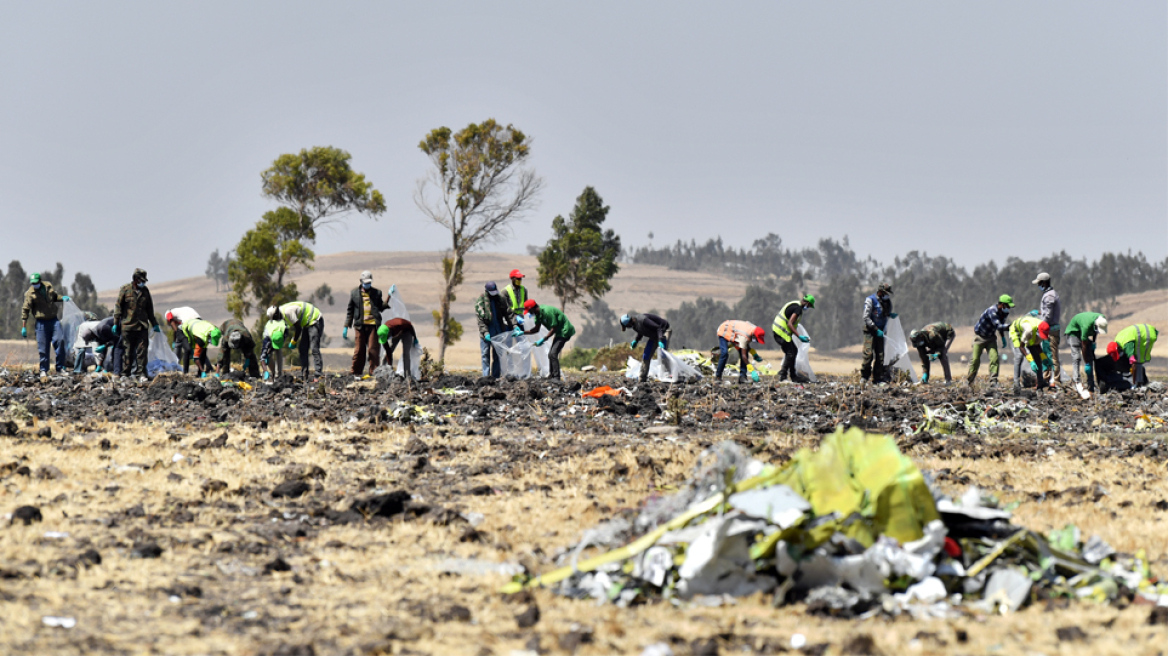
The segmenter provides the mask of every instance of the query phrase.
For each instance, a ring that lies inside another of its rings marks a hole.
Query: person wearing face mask
[[[1004,294],[999,297],[999,301],[985,310],[974,326],[975,337],[973,343],[973,350],[966,380],[971,385],[975,380],[979,370],[983,351],[987,354],[989,362],[989,375],[991,385],[997,384],[1000,364],[998,345],[999,336],[1003,350],[1008,347],[1006,335],[1010,327],[1008,320],[1009,312],[1015,305],[1010,295]]]
[[[57,303],[70,300],[68,296],[58,295],[50,282],[42,280],[41,273],[32,273],[30,277],[30,285],[25,294],[21,319],[22,324],[21,333],[22,338],[28,338],[28,322],[31,317],[35,322],[35,331],[39,356],[40,371],[42,375],[48,375],[50,359],[50,349],[55,347],[56,369],[57,373],[64,373],[66,364],[66,345],[61,335],[62,329],[59,320]],[[54,335],[58,339],[54,345]]]
[[[380,357],[380,345],[377,338],[377,330],[381,323],[381,313],[387,308],[381,290],[372,286],[372,275],[370,271],[363,271],[360,277],[360,284],[352,291],[346,314],[342,336],[347,339],[349,328],[353,326],[355,346],[351,367],[351,375],[361,376],[367,360],[369,364],[369,376],[377,368]]]
[[[475,310],[480,338],[482,376],[497,378],[501,376],[501,366],[498,354],[493,347],[491,338],[511,331],[514,324],[514,315],[508,302],[499,292],[496,283],[492,281],[485,284],[484,293],[475,301]]]
[[[884,354],[885,348],[885,330],[888,319],[897,317],[897,314],[892,312],[892,287],[886,283],[881,283],[876,292],[865,299],[863,314],[863,330],[864,336],[861,375],[862,380],[877,383],[885,382]]]
[[[131,283],[124,285],[120,288],[115,307],[115,331],[122,339],[124,350],[121,372],[122,377],[131,377],[136,375],[145,379],[148,347],[148,329],[161,334],[160,327],[155,316],[151,293],[147,287],[147,272],[140,268],[134,270]]]
[[[1049,381],[1052,387],[1058,386],[1060,377],[1061,369],[1059,357],[1061,318],[1061,302],[1058,292],[1053,288],[1050,274],[1042,271],[1031,283],[1039,286],[1042,291],[1039,313],[1039,319],[1049,325],[1049,345],[1052,364]]]
[[[256,353],[256,343],[251,333],[242,322],[233,318],[225,321],[220,327],[222,338],[220,344],[221,355],[218,367],[220,375],[228,375],[231,371],[231,360],[233,350],[241,353],[243,361],[242,368],[246,375],[256,379],[260,376],[259,365]]]

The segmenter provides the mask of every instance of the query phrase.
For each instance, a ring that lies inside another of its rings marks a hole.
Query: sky
[[[1060,251],[1091,259],[1106,251],[1140,250],[1156,261],[1168,256],[1168,4],[1161,2],[588,2],[250,2],[6,2],[0,32],[0,259],[20,259],[28,270],[64,263],[68,280],[78,269],[90,273],[102,290],[119,285],[141,266],[157,281],[202,274],[212,249],[228,250],[274,204],[260,194],[260,174],[278,155],[318,145],[339,146],[385,197],[388,211],[376,220],[357,215],[317,240],[317,255],[352,250],[441,250],[450,238],[416,209],[412,194],[429,163],[417,144],[434,127],[460,128],[492,117],[533,137],[531,164],[546,181],[539,208],[490,249],[518,253],[547,241],[553,216],[568,213],[584,186],[594,186],[611,208],[609,222],[629,247],[715,237],[739,248],[772,231],[793,248],[847,235],[857,252],[884,261],[914,249],[951,257],[962,266]]]

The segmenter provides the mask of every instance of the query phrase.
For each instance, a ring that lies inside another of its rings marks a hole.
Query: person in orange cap
[[[749,344],[753,341],[764,345],[765,333],[764,329],[746,321],[736,320],[727,320],[720,325],[717,331],[721,351],[715,377],[720,380],[729,356],[729,348],[732,343],[739,354],[739,383],[746,383],[747,371],[747,352],[751,354],[755,362],[761,362],[762,358]],[[750,376],[757,383],[759,379],[758,371],[753,371]]]
[[[525,276],[517,269],[513,269],[509,275],[511,284],[505,287],[504,293],[514,315],[518,318],[522,318],[524,311],[524,306],[528,298],[528,293],[522,282]],[[522,320],[518,322],[522,325]]]

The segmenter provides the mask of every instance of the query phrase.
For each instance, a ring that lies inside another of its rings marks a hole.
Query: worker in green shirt
[[[1095,389],[1095,377],[1093,369],[1095,358],[1094,352],[1098,334],[1107,334],[1108,322],[1102,314],[1091,312],[1083,312],[1073,316],[1066,326],[1064,332],[1072,357],[1072,381],[1076,386],[1081,388],[1080,372],[1079,368],[1082,361],[1087,381],[1087,390],[1093,392]]]
[[[545,327],[549,330],[549,334],[535,342],[535,346],[539,347],[548,339],[552,339],[552,344],[548,354],[549,359],[550,379],[561,379],[559,357],[565,345],[575,333],[574,327],[560,310],[551,305],[539,305],[533,299],[528,299],[523,306],[526,314],[531,317],[531,321],[526,321],[523,326],[516,326],[513,333],[518,336],[524,333],[533,334],[538,332],[540,327]]]

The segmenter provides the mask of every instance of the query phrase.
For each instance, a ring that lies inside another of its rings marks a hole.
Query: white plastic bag
[[[420,380],[420,361],[422,357],[422,350],[420,346],[415,345],[410,348],[411,371],[411,375],[415,381]],[[396,374],[404,377],[404,359],[399,357],[396,366]]]
[[[151,332],[149,340],[147,359],[147,374],[151,379],[161,373],[181,371],[181,366],[177,357],[170,347],[165,337],[162,333]]]
[[[811,382],[818,382],[809,362],[810,344],[806,343],[801,340],[796,340],[797,354],[795,365],[795,369],[796,373],[803,375]],[[797,328],[798,335],[810,337],[801,324]]]
[[[399,318],[413,322],[404,302],[401,297],[399,292],[395,290],[389,297],[387,304],[387,308],[382,314],[382,321],[384,322],[392,319]]]
[[[525,339],[532,339],[532,347],[531,351],[533,360],[536,368],[536,374],[540,377],[546,378],[550,376],[550,363],[549,356],[551,345],[551,340],[547,339],[542,346],[535,346],[533,342],[541,339],[545,339],[549,333],[546,327],[541,327],[539,331],[536,335],[525,335]]]
[[[57,344],[59,340],[63,340],[67,348],[67,359],[72,366],[72,348],[75,343],[80,326],[85,321],[84,314],[71,299],[64,302],[60,324],[61,329],[58,334],[54,334],[53,345]]]
[[[649,377],[657,381],[671,383],[686,379],[693,379],[702,378],[702,374],[693,366],[664,349],[657,348],[655,357],[651,360],[649,367]],[[639,378],[643,361],[630,357],[627,362],[626,377],[635,379]]]
[[[517,378],[528,378],[532,376],[532,353],[534,346],[534,341],[529,336],[515,337],[511,332],[497,334],[491,338],[492,345],[499,359],[501,376],[513,376]]]
[[[906,371],[910,375],[911,382],[916,383],[919,379],[908,355],[909,351],[908,342],[900,321],[899,317],[888,319],[884,330],[885,337],[884,366]]]

